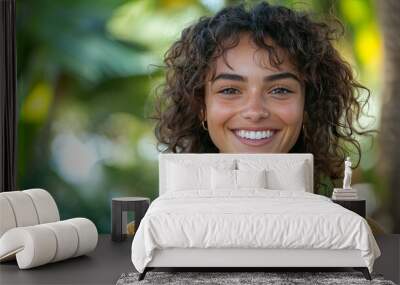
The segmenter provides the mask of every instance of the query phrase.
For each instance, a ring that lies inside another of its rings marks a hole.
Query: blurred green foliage
[[[80,216],[92,219],[102,233],[110,232],[110,201],[113,196],[145,196],[154,199],[158,191],[158,168],[156,143],[153,133],[153,123],[147,117],[152,112],[155,87],[163,81],[163,72],[158,66],[162,65],[163,55],[172,42],[178,38],[182,29],[203,15],[210,15],[225,5],[236,3],[240,1],[197,0],[56,0],[17,0],[18,88],[19,115],[18,144],[18,188],[23,189],[41,187],[52,193],[58,205],[63,219]],[[271,2],[311,11],[323,18],[332,12],[345,23],[347,34],[338,46],[345,59],[350,62],[359,74],[359,79],[373,91],[371,108],[377,105],[379,90],[379,70],[381,62],[380,36],[377,28],[375,10],[370,0],[312,1],[276,1]],[[369,182],[374,181],[373,168],[376,160],[375,149],[365,150],[362,166],[368,174],[364,179]],[[378,116],[378,110],[372,108],[369,112],[374,116]]]

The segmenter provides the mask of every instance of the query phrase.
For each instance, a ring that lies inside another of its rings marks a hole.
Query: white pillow
[[[166,178],[165,176],[166,184],[166,191],[204,190],[211,191],[211,168],[222,169],[236,169],[236,160],[221,159],[213,160],[206,159],[204,160],[189,159],[173,159],[166,161],[165,166]]]
[[[308,180],[308,174],[306,161],[272,161],[274,160],[265,161],[259,160],[255,161],[239,160],[238,165],[240,170],[253,170],[266,169],[266,176],[267,186],[266,188],[274,190],[306,191],[309,187],[309,183],[313,183]]]
[[[237,188],[267,188],[267,182],[266,171],[267,170],[264,169],[260,170],[235,170],[236,174]]]
[[[267,177],[268,185],[267,183],[269,189],[283,190],[296,191],[306,191],[307,187],[307,182],[305,168],[305,162],[293,165],[293,167],[289,169],[271,169],[267,171]]]
[[[211,168],[211,186],[212,190],[217,190],[221,189],[228,190],[238,190],[241,188],[266,188],[266,173],[265,169],[261,170],[237,170],[223,169],[219,169]]]
[[[236,170],[228,169],[217,169],[213,167],[211,169],[211,189],[214,190],[222,189],[235,190],[236,188]]]
[[[169,162],[167,171],[168,175],[167,180],[167,191],[181,191],[197,189],[210,189],[210,181],[209,177],[210,173],[210,167],[188,166],[171,162]]]

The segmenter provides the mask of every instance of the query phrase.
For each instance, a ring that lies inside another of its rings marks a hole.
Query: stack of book
[[[334,188],[333,194],[332,195],[332,199],[337,200],[357,200],[358,198],[358,194],[357,189],[350,189]]]

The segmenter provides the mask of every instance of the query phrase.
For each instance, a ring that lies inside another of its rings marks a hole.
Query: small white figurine
[[[343,183],[343,189],[351,189],[351,181],[352,171],[351,166],[352,164],[350,160],[350,157],[347,157],[345,163],[345,167]]]

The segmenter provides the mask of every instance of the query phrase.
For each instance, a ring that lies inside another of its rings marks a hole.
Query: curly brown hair
[[[361,161],[361,147],[354,135],[367,135],[374,131],[364,129],[359,122],[360,116],[370,97],[370,91],[355,80],[351,67],[340,55],[331,43],[344,34],[343,25],[336,18],[331,22],[312,20],[310,14],[280,6],[275,6],[262,2],[249,8],[242,4],[224,8],[214,16],[201,18],[195,23],[184,29],[179,40],[175,41],[165,55],[166,81],[162,88],[162,93],[157,97],[155,113],[151,118],[156,120],[155,135],[158,141],[157,148],[163,152],[215,153],[219,151],[212,141],[208,133],[201,126],[201,113],[205,108],[205,84],[206,76],[219,56],[224,56],[226,51],[236,46],[239,41],[239,33],[248,32],[256,45],[269,53],[270,63],[277,68],[282,62],[273,46],[266,43],[266,37],[271,38],[275,44],[287,52],[291,61],[303,77],[305,88],[304,127],[290,153],[310,153],[314,154],[315,188],[318,194],[324,176],[334,179],[341,178],[343,163],[350,149],[355,149],[358,159],[355,169]],[[362,101],[362,90],[366,90],[366,98]]]

